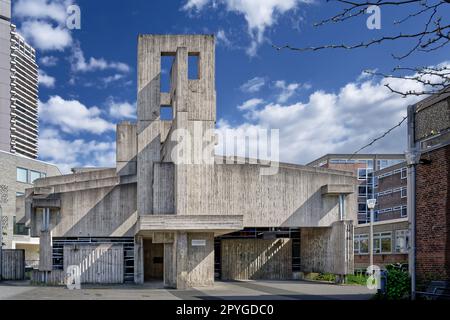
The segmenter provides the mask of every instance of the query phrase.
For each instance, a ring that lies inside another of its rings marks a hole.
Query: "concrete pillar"
[[[134,250],[134,275],[135,283],[138,284],[143,284],[144,282],[144,271],[143,250],[143,237],[141,236],[137,236],[135,237]]]
[[[188,236],[187,232],[178,232],[175,238],[176,246],[176,285],[177,289],[185,289],[189,287],[188,274],[189,276],[188,265]]]
[[[176,288],[176,254],[175,243],[173,242],[171,243],[164,243],[164,286],[168,288]]]

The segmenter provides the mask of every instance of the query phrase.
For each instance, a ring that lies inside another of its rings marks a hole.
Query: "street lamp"
[[[373,230],[374,214],[374,210],[376,203],[376,199],[367,199],[367,206],[369,210],[370,208],[370,224],[369,243],[369,250],[370,264],[368,265],[372,266],[373,264]]]

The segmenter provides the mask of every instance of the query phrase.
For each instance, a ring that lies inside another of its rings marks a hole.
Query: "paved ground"
[[[197,288],[189,290],[170,290],[162,288],[162,283],[148,283],[142,286],[132,285],[102,286],[90,286],[84,285],[81,290],[69,290],[63,287],[32,286],[25,282],[6,282],[0,283],[0,300],[45,300],[49,299],[78,300],[114,299],[149,300],[172,300],[176,299],[189,300],[243,300],[247,299],[256,300],[277,300],[281,299],[298,300],[361,300],[370,299],[375,293],[363,286],[357,286],[337,285],[303,281],[253,281],[225,282],[217,281],[213,287],[203,288]]]

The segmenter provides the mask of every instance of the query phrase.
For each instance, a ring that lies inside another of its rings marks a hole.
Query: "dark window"
[[[29,228],[25,227],[25,224],[23,223],[18,223],[16,222],[16,218],[14,215],[13,220],[14,227],[13,232],[16,235],[29,235]]]
[[[404,187],[401,191],[401,198],[406,198],[407,196],[407,189],[405,188]]]
[[[407,207],[405,206],[403,206],[401,210],[401,217],[407,217]]]
[[[358,203],[358,212],[365,212],[367,211],[367,207],[366,203]]]
[[[366,196],[367,194],[367,189],[365,185],[360,185],[358,188],[358,195],[361,196]]]

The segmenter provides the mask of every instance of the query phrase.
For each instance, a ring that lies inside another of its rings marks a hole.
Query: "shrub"
[[[410,290],[411,286],[409,274],[408,272],[399,268],[395,266],[387,266],[387,281],[385,297],[390,300],[396,300],[409,298],[410,294]]]
[[[314,280],[327,281],[331,282],[335,282],[336,280],[336,275],[329,273],[322,273],[318,275]]]

